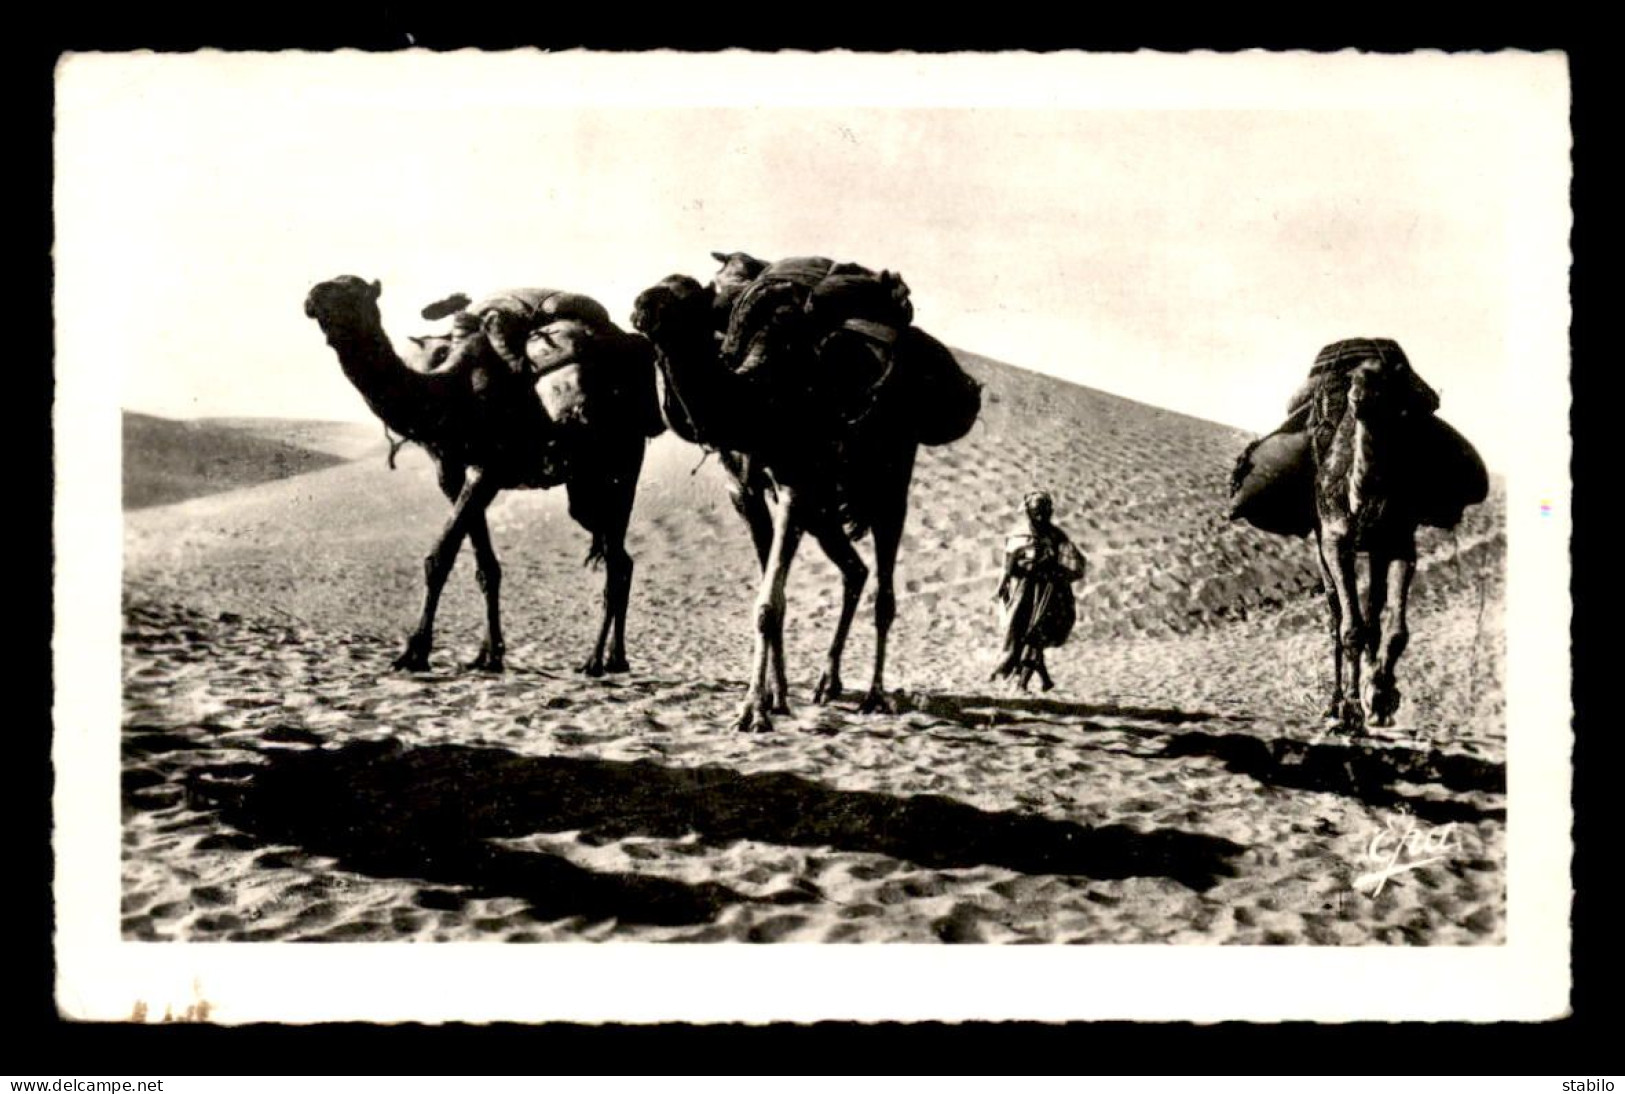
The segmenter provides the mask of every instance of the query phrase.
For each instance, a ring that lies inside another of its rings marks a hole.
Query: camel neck
[[[377,416],[395,432],[414,437],[419,430],[428,397],[427,378],[405,364],[381,328],[362,328],[329,332],[329,341],[338,354],[343,371]]]
[[[724,410],[720,405],[726,370],[718,354],[716,343],[709,329],[702,328],[669,334],[656,343],[658,367],[661,379],[661,395],[667,422],[680,437],[698,444],[710,444],[717,413]]]
[[[1377,454],[1381,444],[1380,430],[1373,430],[1367,422],[1352,414],[1353,426],[1350,449],[1349,492],[1349,504],[1351,512],[1359,512],[1365,499],[1376,496],[1381,482],[1381,461]]]

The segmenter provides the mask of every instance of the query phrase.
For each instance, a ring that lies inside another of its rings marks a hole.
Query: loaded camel
[[[1325,716],[1335,726],[1352,731],[1391,725],[1401,700],[1395,670],[1408,641],[1407,606],[1416,564],[1416,530],[1422,525],[1454,529],[1467,506],[1484,501],[1489,489],[1484,464],[1469,443],[1435,415],[1438,395],[1415,373],[1398,344],[1389,339],[1350,339],[1325,346],[1294,402],[1297,406],[1284,429],[1251,445],[1239,461],[1232,481],[1233,515],[1270,531],[1301,535],[1313,530],[1330,616],[1334,671],[1333,691]],[[1369,560],[1364,600],[1358,582],[1357,555]]]
[[[424,561],[425,593],[418,622],[392,667],[407,671],[426,671],[439,599],[465,537],[472,546],[486,610],[486,635],[479,654],[466,668],[503,672],[505,651],[500,615],[501,570],[486,521],[486,509],[501,490],[567,488],[569,515],[592,536],[587,561],[605,565],[601,623],[591,654],[579,670],[589,675],[628,671],[623,633],[634,563],[623,545],[648,437],[662,430],[654,400],[651,348],[642,337],[621,331],[587,298],[527,289],[529,299],[585,301],[587,321],[569,318],[550,325],[564,343],[548,334],[524,348],[547,371],[578,364],[582,414],[569,422],[552,418],[535,389],[536,375],[516,375],[483,340],[466,343],[463,368],[447,363],[461,343],[439,336],[415,340],[416,369],[398,355],[382,326],[378,305],[382,286],[348,274],[316,285],[307,295],[304,312],[319,325],[348,379],[387,428],[424,447],[435,463],[439,485],[454,510]]]
[[[741,731],[770,731],[772,714],[789,712],[783,645],[786,580],[801,538],[809,534],[841,572],[842,607],[813,701],[827,703],[842,697],[841,654],[869,572],[853,541],[872,530],[876,574],[874,671],[859,711],[890,710],[883,685],[887,636],[895,615],[894,570],[907,511],[908,495],[918,445],[947,443],[967,433],[980,410],[980,391],[943,344],[913,326],[902,279],[849,267],[848,280],[821,296],[803,284],[775,278],[771,267],[746,255],[716,258],[761,275],[743,288],[672,275],[638,296],[632,322],[655,346],[661,409],[669,428],[688,441],[717,452],[731,479],[730,498],[748,526],[763,575],[755,601],[755,650],[750,684],[735,724]],[[833,264],[810,260],[827,275]]]

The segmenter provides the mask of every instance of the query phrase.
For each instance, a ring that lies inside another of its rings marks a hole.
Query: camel
[[[486,610],[486,635],[478,655],[464,667],[498,674],[505,669],[505,646],[500,615],[501,569],[486,521],[486,508],[502,490],[566,487],[570,516],[592,536],[586,563],[605,566],[601,623],[590,655],[579,670],[591,676],[628,671],[624,633],[634,563],[623,544],[648,438],[662,431],[655,402],[651,348],[643,338],[609,325],[588,344],[580,371],[592,417],[586,422],[552,422],[529,378],[515,378],[490,350],[476,366],[477,382],[461,372],[429,372],[449,354],[452,341],[440,335],[413,340],[416,369],[402,359],[383,330],[378,305],[382,285],[347,275],[315,285],[306,297],[305,313],[317,322],[351,383],[388,429],[422,446],[434,460],[440,489],[454,506],[451,515],[424,561],[426,590],[418,620],[393,668],[411,672],[427,671],[439,598],[465,538],[472,546]],[[506,383],[497,394],[477,395],[489,383]]]
[[[1416,563],[1415,535],[1420,524],[1454,528],[1464,507],[1487,497],[1487,475],[1471,445],[1433,415],[1439,399],[1411,369],[1402,352],[1392,341],[1362,339],[1333,344],[1321,352],[1321,360],[1346,371],[1344,383],[1322,382],[1314,394],[1307,422],[1314,483],[1314,520],[1318,557],[1330,610],[1334,665],[1334,691],[1325,716],[1336,726],[1358,733],[1367,725],[1390,726],[1401,701],[1395,670],[1408,642],[1407,605]],[[1369,570],[1364,604],[1358,594],[1356,555],[1367,555]],[[1344,689],[1345,662],[1350,679]]]
[[[673,275],[638,295],[632,322],[655,346],[661,409],[669,428],[685,439],[718,453],[731,479],[730,498],[749,529],[762,574],[755,602],[755,647],[752,676],[734,726],[741,731],[771,731],[771,714],[789,714],[783,643],[786,580],[801,538],[810,535],[841,572],[843,596],[839,618],[812,700],[826,704],[842,697],[841,656],[869,572],[853,541],[872,530],[877,584],[874,611],[876,642],[872,679],[857,709],[865,714],[892,710],[884,685],[887,637],[896,613],[894,575],[918,445],[954,441],[969,430],[980,409],[980,392],[943,344],[908,323],[886,283],[869,300],[850,299],[849,312],[863,329],[838,331],[813,347],[806,338],[775,345],[768,378],[748,377],[728,364],[718,343],[717,284],[705,286],[687,275]],[[895,339],[889,366],[871,349],[873,333],[882,329]],[[786,379],[824,376],[826,383],[796,386]]]

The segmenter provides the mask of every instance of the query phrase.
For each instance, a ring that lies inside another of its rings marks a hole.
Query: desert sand
[[[223,446],[250,462],[268,445],[317,454],[283,461],[279,479],[184,469],[162,430],[126,435],[122,935],[127,940],[839,941],[1260,944],[1493,944],[1505,942],[1504,499],[1499,482],[1456,532],[1423,534],[1398,724],[1359,739],[1327,734],[1318,718],[1330,689],[1330,646],[1311,544],[1227,523],[1226,478],[1247,434],[963,354],[986,388],[983,418],[963,442],[921,452],[898,577],[899,607],[886,676],[898,713],[858,715],[855,694],[826,707],[810,702],[840,598],[835,567],[805,547],[791,578],[786,638],[795,711],[761,736],[729,728],[749,664],[755,560],[714,461],[668,434],[651,443],[628,545],[637,562],[627,636],[632,673],[595,680],[576,674],[596,630],[599,574],[582,567],[588,539],[566,516],[562,491],[503,494],[490,511],[503,564],[509,671],[500,677],[462,670],[481,640],[481,603],[466,556],[448,585],[429,674],[389,671],[419,606],[421,560],[446,512],[426,456],[408,447],[391,472],[375,427],[235,421],[192,430],[187,452]],[[1058,520],[1090,560],[1073,641],[1049,657],[1058,689],[1041,697],[990,684],[1000,545],[1026,489],[1052,491]],[[867,593],[842,668],[849,689],[866,686],[873,644]],[[145,467],[160,469],[171,493],[141,492]]]

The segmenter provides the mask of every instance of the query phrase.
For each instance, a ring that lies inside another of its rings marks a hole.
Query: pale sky
[[[167,416],[262,415],[368,420],[369,414],[300,305],[311,284],[344,272],[382,280],[386,327],[396,339],[430,329],[416,309],[446,293],[538,284],[590,293],[625,325],[635,293],[673,271],[709,277],[711,250],[747,250],[766,258],[815,253],[901,271],[914,291],[917,322],[949,344],[1107,391],[1261,432],[1271,428],[1320,345],[1350,335],[1394,336],[1443,396],[1443,411],[1497,467],[1515,451],[1512,371],[1567,376],[1559,340],[1536,365],[1514,325],[1531,298],[1566,300],[1567,78],[1560,58],[1329,58],[846,58],[832,58],[470,55],[139,55],[71,57],[58,72],[58,368],[85,352],[128,408]],[[1523,317],[1549,336],[1567,316]]]

